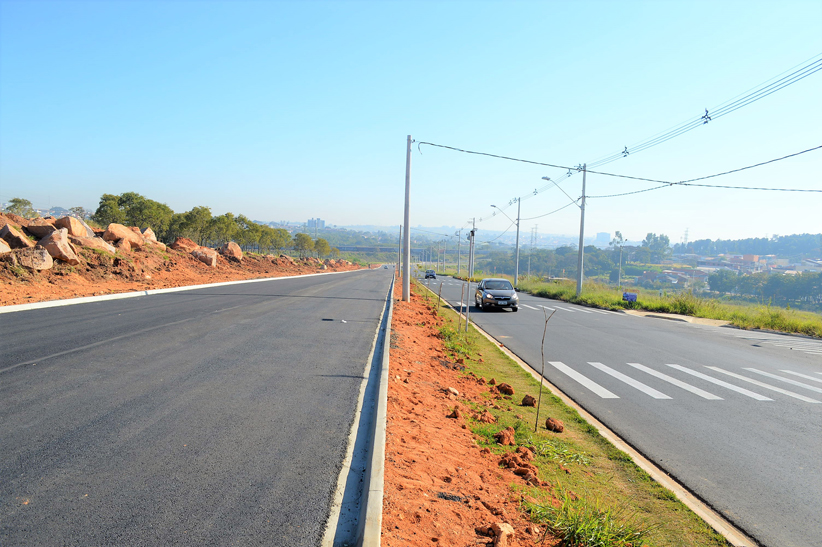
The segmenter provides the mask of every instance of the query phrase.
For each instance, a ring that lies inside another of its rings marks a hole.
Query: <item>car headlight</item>
[[[518,300],[518,297],[516,293],[514,293],[512,297],[509,299],[514,300]]]

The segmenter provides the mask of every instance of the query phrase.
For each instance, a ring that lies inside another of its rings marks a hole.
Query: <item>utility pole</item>
[[[519,245],[520,223],[521,199],[517,198],[518,207],[517,218],[516,227],[517,225],[516,241],[515,262],[515,278],[514,287],[516,288],[518,283],[519,261]]]
[[[463,229],[459,229],[457,233],[458,241],[458,262],[457,275],[459,276],[461,269],[461,257],[460,253],[461,247],[461,230]]]
[[[447,267],[446,258],[447,260],[447,240],[448,239],[444,240],[443,263],[443,272],[445,272]]]
[[[621,242],[620,247],[620,254],[619,265],[618,282],[618,286],[621,290],[621,269],[622,259],[623,249],[623,245]]]
[[[470,291],[471,278],[473,274],[474,244],[476,228],[474,226],[469,234],[469,247],[468,270],[467,292],[465,297],[466,319],[465,332],[467,333],[470,320],[470,302],[471,298]],[[475,220],[473,225],[475,226]]]
[[[580,232],[579,238],[578,261],[577,284],[576,295],[580,297],[583,282],[584,240],[585,197],[586,187],[586,183],[587,163],[583,167],[583,174],[582,193],[580,209],[581,209]]]
[[[411,148],[412,140],[411,135],[407,135],[407,142],[406,166],[405,189],[405,198],[404,221],[403,226],[405,226],[404,241],[404,251],[403,256],[404,260],[402,276],[403,281],[402,294],[403,301],[410,302],[410,205],[410,189],[411,167]]]

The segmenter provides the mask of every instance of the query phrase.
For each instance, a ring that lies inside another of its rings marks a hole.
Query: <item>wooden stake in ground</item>
[[[542,388],[544,377],[544,366],[545,362],[544,355],[544,350],[545,338],[547,331],[547,326],[548,322],[555,312],[557,310],[553,310],[550,316],[547,315],[547,311],[543,306],[543,310],[545,317],[545,323],[541,346],[542,367],[541,374],[538,402],[535,425],[535,433],[538,429],[540,408],[541,404],[541,400]]]
[[[461,288],[460,307],[460,309],[458,315],[458,326],[457,333],[461,332],[462,307],[464,300],[464,295],[465,289],[464,284]]]
[[[439,288],[438,297],[437,309],[437,313],[438,315],[439,311],[441,300],[441,294],[443,283],[441,283]]]

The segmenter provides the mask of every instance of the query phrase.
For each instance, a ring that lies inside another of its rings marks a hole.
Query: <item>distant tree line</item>
[[[152,229],[160,241],[171,243],[178,237],[185,237],[205,246],[218,246],[233,240],[246,251],[282,253],[285,249],[294,249],[301,256],[308,256],[314,253],[319,257],[339,256],[339,251],[322,238],[314,240],[307,234],[297,233],[293,238],[287,230],[256,223],[241,214],[236,216],[231,212],[216,216],[212,215],[210,208],[199,205],[184,213],[176,213],[168,206],[133,192],[129,192],[118,195],[105,194],[101,197],[98,207],[91,219],[103,226],[113,223]]]
[[[674,252],[680,254],[697,254],[707,256],[715,256],[721,254],[734,254],[777,255],[785,257],[818,256],[822,255],[822,234],[798,234],[783,236],[774,236],[770,238],[751,238],[736,240],[714,240],[707,239],[674,245]]]
[[[760,301],[767,301],[777,305],[797,304],[810,309],[818,308],[822,303],[822,273],[805,272],[800,274],[794,275],[758,273],[747,275],[737,275],[733,270],[720,270],[708,277],[710,289],[721,294],[731,294],[756,297]]]

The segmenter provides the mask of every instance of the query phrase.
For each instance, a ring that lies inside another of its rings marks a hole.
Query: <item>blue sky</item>
[[[406,138],[561,165],[578,165],[614,153],[690,119],[822,53],[822,2],[785,0],[766,2],[604,2],[384,2],[0,1],[0,201],[22,196],[42,208],[50,205],[95,207],[102,193],[138,192],[182,212],[201,205],[261,220],[304,220],[317,216],[332,224],[400,224],[403,212]],[[612,173],[677,181],[742,167],[822,145],[822,71],[772,95],[670,141],[599,168]],[[629,239],[642,239],[647,232],[664,233],[677,243],[688,228],[690,239],[755,237],[822,231],[822,195],[676,187],[620,198],[588,200],[586,233],[621,231]],[[481,231],[505,230],[511,222],[491,208],[527,194],[566,171],[415,146],[412,161],[412,226],[464,226],[469,218],[482,218]],[[822,190],[822,150],[706,183]],[[579,227],[579,210],[574,205],[552,215],[521,222],[525,235],[536,224],[540,233],[575,234]],[[522,219],[544,215],[570,201],[555,187],[522,201]],[[588,195],[622,193],[655,185],[589,174]],[[560,185],[574,199],[581,194],[581,176],[574,175]]]

